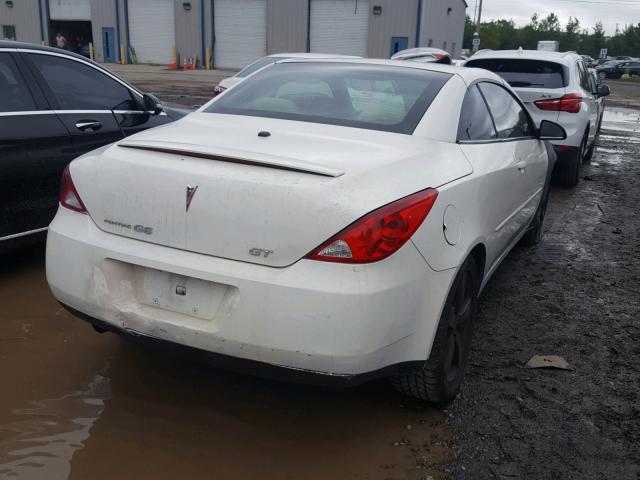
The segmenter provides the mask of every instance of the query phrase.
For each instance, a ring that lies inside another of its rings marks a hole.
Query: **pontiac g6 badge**
[[[188,212],[190,205],[195,194],[199,186],[195,186],[187,185],[186,190],[186,211]]]

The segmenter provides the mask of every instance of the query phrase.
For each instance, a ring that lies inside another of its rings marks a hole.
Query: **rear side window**
[[[28,111],[37,110],[33,99],[13,60],[8,53],[0,53],[0,112],[5,112]]]
[[[508,91],[499,85],[485,82],[478,85],[485,98],[494,121],[499,139],[530,137],[533,136],[534,132],[526,112]]]
[[[497,139],[497,135],[486,104],[476,85],[468,90],[463,103],[460,120],[458,128],[458,141],[476,141]]]
[[[58,100],[63,110],[138,110],[137,105],[134,101],[129,90],[121,84],[98,70],[80,62],[56,56],[39,54],[30,54],[31,59],[46,81]]]
[[[499,75],[513,87],[520,88],[545,88],[550,89],[563,88],[567,86],[567,78],[566,80],[563,66],[557,63],[545,61],[518,59],[479,59],[468,61],[465,66],[469,67],[486,69]]]

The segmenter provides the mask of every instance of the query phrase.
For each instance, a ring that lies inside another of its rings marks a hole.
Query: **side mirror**
[[[611,92],[609,86],[607,85],[599,85],[597,94],[599,95],[597,96],[604,97],[609,96]]]
[[[565,140],[567,136],[565,129],[561,126],[556,123],[546,120],[542,120],[539,131],[539,138],[542,140]]]
[[[143,96],[143,101],[145,110],[153,115],[157,115],[161,113],[163,109],[162,105],[159,99],[155,95],[145,93]]]

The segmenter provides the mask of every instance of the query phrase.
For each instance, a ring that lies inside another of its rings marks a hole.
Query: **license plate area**
[[[158,270],[136,266],[136,280],[139,302],[145,305],[206,320],[213,319],[220,306],[229,287],[226,285]]]

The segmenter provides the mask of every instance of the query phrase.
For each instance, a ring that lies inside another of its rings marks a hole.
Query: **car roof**
[[[57,48],[53,47],[45,46],[37,44],[7,40],[0,40],[0,48],[5,49],[25,49],[32,50],[49,52],[53,53],[62,54],[81,59],[87,61],[92,61],[88,58],[70,51]]]
[[[452,65],[435,63],[428,63],[408,62],[400,60],[372,59],[368,58],[288,58],[275,63],[325,63],[330,62],[334,63],[361,64],[398,68],[407,68],[441,72],[459,76],[468,84],[472,83],[480,79],[488,79],[504,85],[505,83],[501,77],[494,73],[484,69],[460,67]]]
[[[550,61],[567,65],[571,64],[576,59],[582,58],[577,53],[573,52],[553,52],[537,50],[488,50],[480,51],[467,60],[470,61],[484,59],[498,58],[503,59],[515,59],[538,60]]]
[[[296,53],[282,53],[272,54],[267,57],[276,58],[320,58],[318,59],[327,58],[363,58],[359,56],[345,55],[338,54],[316,53],[308,53],[298,52]]]
[[[429,47],[417,47],[419,48],[414,48],[402,50],[394,54],[391,58],[394,59],[403,59],[409,57],[411,58],[436,54],[440,54],[448,56],[452,56],[447,51],[435,48]]]

